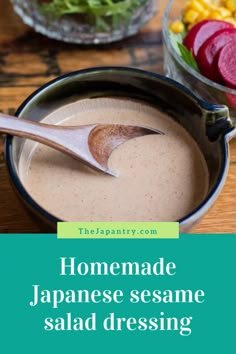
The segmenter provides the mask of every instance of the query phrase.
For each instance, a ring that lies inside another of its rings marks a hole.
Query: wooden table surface
[[[162,63],[163,58],[161,32],[161,18],[165,1],[164,1],[160,12],[140,34],[130,39],[115,44],[99,47],[85,47],[54,41],[35,33],[32,29],[24,25],[20,19],[14,13],[9,0],[1,0],[2,5],[0,15],[0,111],[10,114],[14,114],[15,110],[26,97],[41,85],[61,74],[76,70],[94,66],[119,65],[145,69],[163,74]],[[202,221],[191,231],[195,233],[236,233],[236,139],[230,143],[231,156],[229,173],[226,184],[218,200]],[[0,135],[0,233],[18,233],[39,232],[37,225],[33,222],[16,197],[11,187],[4,160],[4,136]]]

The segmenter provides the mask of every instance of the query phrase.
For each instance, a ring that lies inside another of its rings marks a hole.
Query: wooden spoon
[[[123,143],[131,139],[151,134],[164,134],[161,132],[154,129],[140,126],[105,124],[100,125],[96,124],[76,126],[62,126],[45,124],[19,118],[3,114],[0,114],[0,131],[4,133],[8,133],[12,135],[27,138],[49,146],[69,155],[79,160],[93,169],[112,175],[116,175],[108,168],[108,160],[113,150]]]

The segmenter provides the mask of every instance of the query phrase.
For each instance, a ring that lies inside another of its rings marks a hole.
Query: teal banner
[[[129,353],[141,354],[145,353],[186,354],[234,354],[236,350],[235,336],[236,292],[236,239],[235,235],[180,235],[180,239],[97,239],[57,239],[57,235],[0,235],[0,280],[1,284],[0,299],[1,314],[0,329],[0,354],[62,354],[66,353],[107,354]]]

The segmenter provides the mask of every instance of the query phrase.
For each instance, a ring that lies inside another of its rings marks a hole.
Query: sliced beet
[[[190,30],[185,37],[183,41],[183,44],[191,51],[192,51],[194,57],[196,58],[199,50],[203,43],[216,32],[227,28],[234,28],[234,26],[230,23],[224,21],[216,20],[205,20],[198,23],[190,29]]]
[[[231,86],[236,87],[236,37],[234,37],[234,41],[230,42],[225,46],[223,48],[220,52],[218,62],[218,69],[222,77],[228,86]]]
[[[226,93],[226,95],[228,102],[232,108],[233,107],[236,108],[236,95],[230,93]]]
[[[199,49],[196,60],[201,73],[206,77],[215,82],[220,83],[222,82],[222,77],[218,69],[218,57],[221,49],[229,43],[236,43],[236,29],[228,28],[219,31],[214,34],[206,40],[204,44]],[[236,57],[236,51],[235,54]]]

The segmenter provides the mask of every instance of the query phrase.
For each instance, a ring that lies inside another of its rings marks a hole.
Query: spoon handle
[[[50,137],[52,133],[51,132],[50,125],[47,126],[46,124],[36,123],[32,121],[28,120],[20,119],[15,117],[0,113],[0,132],[1,132],[24,138],[28,138],[35,141],[45,143],[45,138],[47,141]]]
[[[89,165],[96,169],[101,169],[100,165],[94,158],[89,150],[88,141],[88,137],[90,133],[96,125],[92,125],[75,127],[59,126],[40,123],[0,113],[0,132],[6,133],[12,135],[29,139],[43,144],[67,154]]]
[[[42,123],[15,117],[0,113],[0,132],[6,133],[11,135],[30,139],[43,144],[53,147],[62,151],[69,150],[71,146],[73,151],[75,149],[74,145],[76,145],[76,150],[83,151],[83,146],[87,146],[87,139],[90,132],[94,127],[96,125],[73,127],[60,126],[47,124]],[[76,143],[75,140],[75,134],[74,130],[76,130]]]

